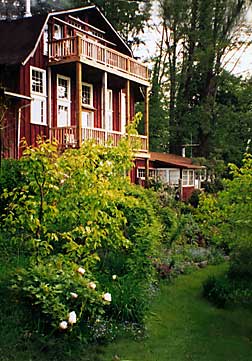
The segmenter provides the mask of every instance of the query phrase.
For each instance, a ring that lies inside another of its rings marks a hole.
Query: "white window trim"
[[[46,71],[47,70],[36,67],[30,66],[30,93],[33,100],[31,101],[40,101],[44,104],[43,111],[43,121],[36,116],[33,112],[33,105],[31,102],[30,117],[30,123],[33,124],[46,126],[47,124],[47,105],[46,100],[47,102],[46,89]],[[38,71],[42,73],[42,83],[43,91],[41,92],[37,92],[32,90],[32,72],[33,70]]]
[[[57,126],[62,128],[67,127],[71,125],[71,78],[63,75],[57,74],[57,116]],[[59,125],[58,112],[59,106],[63,106],[68,108],[68,124],[64,125]],[[59,79],[63,79],[67,81],[68,82],[67,97],[68,98],[60,98],[59,95],[58,87],[59,85]]]
[[[146,173],[146,172],[145,168],[137,168],[137,177],[138,179],[145,180],[145,176],[141,176],[140,174],[143,170],[145,175]]]
[[[194,170],[190,169],[186,169],[185,171],[185,168],[182,172],[182,186],[185,187],[191,187],[195,186],[195,174]],[[191,185],[190,180],[190,172],[193,172],[193,182]],[[184,182],[184,177],[186,173],[186,182]]]
[[[39,67],[30,66],[30,90],[31,94],[41,96],[46,96],[46,71],[45,69],[37,68]],[[41,92],[37,92],[32,90],[32,72],[33,70],[41,72],[43,74],[42,76],[43,90],[42,94]]]
[[[84,104],[82,100],[82,107],[90,109],[94,110],[92,109],[94,109],[93,106],[93,84],[88,83],[84,82],[82,82],[82,86],[86,86],[86,87],[90,88],[90,104],[85,103]],[[82,98],[83,100],[83,97]]]

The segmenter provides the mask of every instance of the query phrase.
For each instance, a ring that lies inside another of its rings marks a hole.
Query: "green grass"
[[[141,341],[137,342],[127,339],[122,339],[107,346],[104,351],[105,353],[101,361],[111,361],[116,354],[122,360],[136,361],[239,361],[247,361],[252,360],[252,312],[243,308],[236,308],[223,310],[215,308],[202,298],[201,293],[201,286],[203,281],[211,274],[217,274],[223,272],[224,266],[214,267],[210,267],[192,274],[178,278],[172,285],[162,285],[160,294],[153,304],[151,316],[147,322],[148,333],[147,338]]]
[[[62,338],[43,338],[34,331],[30,331],[30,327],[34,324],[34,320],[28,316],[31,312],[12,299],[6,287],[9,277],[9,273],[16,265],[5,259],[0,262],[0,304],[1,308],[0,327],[0,361],[69,361],[75,359],[81,361],[112,361],[118,356],[120,361],[230,361],[252,361],[252,310],[241,308],[236,308],[223,310],[215,308],[202,298],[201,293],[202,282],[210,275],[224,272],[225,265],[209,267],[186,276],[181,276],[171,284],[162,283],[160,292],[153,302],[151,313],[146,323],[147,327],[147,335],[143,340],[135,341],[131,338],[120,339],[106,346],[93,346],[81,345],[79,341],[72,344]],[[34,330],[38,326],[36,322]]]

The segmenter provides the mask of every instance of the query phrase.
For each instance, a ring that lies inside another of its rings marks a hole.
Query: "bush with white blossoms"
[[[111,301],[111,296],[107,293],[97,290],[97,282],[91,281],[86,271],[80,278],[78,271],[76,273],[76,265],[66,260],[63,255],[58,255],[60,256],[48,258],[46,263],[33,264],[28,268],[21,271],[17,274],[17,279],[13,287],[19,290],[22,297],[29,299],[32,303],[32,307],[40,310],[55,329],[63,330],[67,332],[78,326],[82,322],[91,324],[100,316],[104,314],[104,300]]]

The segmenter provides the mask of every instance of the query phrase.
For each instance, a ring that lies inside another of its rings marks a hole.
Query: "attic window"
[[[62,26],[58,24],[54,24],[54,32],[53,37],[55,40],[59,40],[63,38],[63,28]]]

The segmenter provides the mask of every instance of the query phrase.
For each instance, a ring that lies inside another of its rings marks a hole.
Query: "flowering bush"
[[[77,330],[86,333],[100,316],[134,320],[142,319],[146,308],[149,283],[154,279],[154,268],[148,257],[155,253],[159,240],[160,228],[151,201],[146,191],[130,184],[125,175],[132,166],[132,151],[126,139],[117,147],[97,146],[90,142],[85,144],[81,149],[69,150],[59,156],[56,145],[39,138],[37,148],[27,148],[20,162],[21,173],[25,180],[21,190],[5,191],[3,196],[11,200],[0,225],[7,238],[18,242],[29,257],[29,266],[18,271],[13,286],[21,297],[34,309],[45,324],[65,332]],[[118,280],[123,276],[129,281],[122,283]],[[119,315],[116,310],[120,309],[124,310]],[[123,260],[119,266],[118,259]]]

